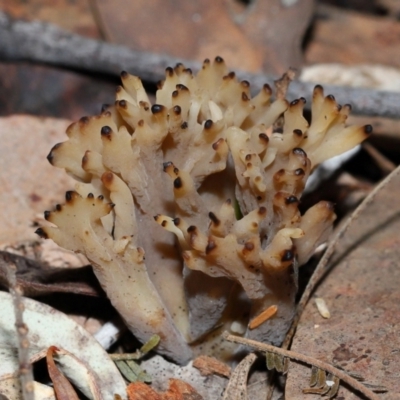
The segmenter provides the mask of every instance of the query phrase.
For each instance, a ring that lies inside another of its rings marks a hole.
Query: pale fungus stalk
[[[68,140],[53,147],[47,159],[54,165],[63,168],[78,181],[75,191],[67,193],[67,203],[44,215],[53,226],[44,226],[37,232],[64,247],[84,254],[92,263],[95,273],[110,299],[133,333],[144,343],[156,333],[161,339],[158,351],[181,363],[188,361],[203,343],[213,341],[214,354],[225,352],[215,345],[215,328],[229,327],[254,339],[280,345],[293,317],[298,268],[310,258],[317,246],[328,238],[335,217],[332,204],[321,201],[301,216],[298,206],[307,178],[315,166],[330,157],[343,153],[363,141],[371,131],[370,126],[360,127],[344,126],[351,106],[340,107],[332,96],[324,96],[322,86],[314,89],[311,124],[303,116],[304,98],[290,102],[284,99],[285,88],[280,88],[278,98],[273,101],[271,88],[267,85],[255,96],[251,96],[249,83],[237,81],[234,72],[229,72],[221,58],[217,57],[212,63],[207,59],[196,76],[182,65],[167,69],[156,95],[156,103],[151,105],[140,79],[123,72],[121,76],[123,86],[117,89],[115,105],[105,107],[100,115],[83,119],[67,128]]]

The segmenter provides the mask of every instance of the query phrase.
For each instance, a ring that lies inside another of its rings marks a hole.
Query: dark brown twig
[[[122,70],[126,70],[150,82],[156,82],[164,77],[164,71],[166,67],[181,62],[193,70],[197,70],[201,67],[200,63],[192,61],[179,59],[166,55],[147,52],[134,51],[125,47],[87,38],[67,32],[51,24],[36,21],[30,22],[12,19],[4,13],[0,13],[0,58],[4,61],[27,61],[47,64],[90,72],[117,75]],[[400,119],[400,94],[395,92],[387,92],[368,89],[325,85],[326,92],[335,95],[339,103],[352,103],[354,114]],[[240,72],[236,75],[241,79],[245,79],[251,82],[253,92],[259,91],[266,82],[272,83],[276,77],[268,75]],[[310,105],[311,96],[314,84],[305,82],[293,81],[288,92],[289,99],[296,99],[300,94],[305,95],[307,100]]]

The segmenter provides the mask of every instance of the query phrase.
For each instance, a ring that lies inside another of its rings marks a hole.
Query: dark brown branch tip
[[[330,94],[326,96],[327,99],[333,102],[335,102],[336,101],[334,96]]]
[[[124,109],[128,108],[127,107],[127,103],[126,100],[121,100],[117,102],[119,107],[120,107]]]
[[[192,225],[188,227],[187,230],[188,233],[193,233],[197,231],[197,230],[196,226]]]
[[[349,109],[347,110],[352,111],[352,105],[350,104],[346,104],[342,107]]]
[[[249,101],[250,101],[250,99],[245,92],[242,92],[242,96],[241,94],[242,101],[246,102]]]
[[[220,223],[220,221],[213,212],[209,212],[209,217],[215,226],[218,226]]]
[[[180,127],[182,130],[187,129],[188,128],[188,124],[186,121],[182,123]]]
[[[90,122],[90,118],[86,116],[85,116],[81,118],[80,118],[79,122],[84,125],[88,124]]]
[[[101,201],[104,200],[104,196],[103,195],[100,195],[97,197],[99,201],[100,199]]]
[[[222,57],[218,56],[215,57],[215,62],[218,63],[223,63],[224,61]]]
[[[151,107],[151,111],[153,114],[157,114],[162,112],[165,108],[163,105],[155,104]]]
[[[108,136],[112,133],[112,129],[108,126],[103,126],[101,129],[101,135],[104,136]]]
[[[174,220],[173,218],[173,222],[175,226],[179,226],[180,222],[180,218],[175,218]]]
[[[106,103],[102,105],[101,108],[101,114],[104,114],[109,108],[110,106],[111,105]]]
[[[258,213],[258,214],[262,216],[266,214],[267,210],[266,207],[263,206],[259,208]]]
[[[174,180],[173,184],[175,189],[179,189],[182,188],[183,184],[182,179],[179,177],[178,177]]]
[[[47,156],[47,161],[48,159],[49,163],[53,165],[53,162],[54,156],[53,152],[59,148],[62,144],[63,143],[57,143],[57,144],[53,146],[53,147]]]
[[[88,199],[93,199],[94,197],[93,193],[89,193],[87,196]]]
[[[265,83],[263,86],[263,89],[266,94],[270,96],[272,93],[272,89],[269,84]]]
[[[296,99],[294,100],[290,103],[291,108],[292,107],[296,106],[299,102],[299,99]]]
[[[291,250],[284,250],[281,259],[281,261],[284,262],[292,261],[294,258],[294,253],[293,249],[289,249]]]
[[[305,157],[307,156],[306,152],[303,149],[299,148],[294,148],[292,152],[293,152],[293,154],[297,155],[301,155]]]
[[[203,62],[203,64],[210,64],[210,59],[206,58]]]
[[[126,71],[122,70],[124,71],[121,71],[120,75],[121,79],[126,79],[130,76],[129,75]]]
[[[62,210],[62,206],[59,204],[58,203],[55,207],[55,210],[59,212]]]
[[[259,134],[259,139],[264,142],[267,143],[269,142],[269,137],[266,135],[268,134],[262,133]]]
[[[174,71],[172,67],[168,67],[165,69],[165,73],[168,78],[168,76],[171,77],[174,75]]]
[[[185,73],[190,75],[194,74],[193,73],[191,68],[185,68],[184,70],[183,68],[183,73]]]
[[[111,172],[106,172],[104,173],[103,174],[101,180],[106,183],[109,184],[111,184],[114,179],[114,174]]]
[[[304,134],[303,133],[300,129],[295,129],[294,131],[293,129],[293,134],[294,134],[300,137]]]
[[[175,65],[174,69],[177,70],[178,70],[182,67],[184,67],[184,66],[181,62],[177,62]]]
[[[207,245],[205,249],[205,253],[208,254],[214,250],[217,246],[215,242],[211,239],[209,239]]]
[[[249,88],[250,86],[250,85],[249,81],[245,80],[243,80],[242,82],[241,80],[241,85],[245,88]]]
[[[221,144],[225,142],[226,141],[222,138],[218,139],[214,144],[213,142],[212,147],[216,152],[218,149],[218,148]]]
[[[248,242],[244,244],[244,249],[248,250],[246,251],[250,251],[254,250],[254,244],[252,242]]]
[[[301,168],[299,168],[295,170],[294,173],[296,176],[301,176],[305,174],[305,171]]]
[[[181,113],[181,107],[179,105],[175,105],[177,106],[174,106],[173,111],[175,114],[176,115],[180,115]]]
[[[189,91],[189,90],[185,85],[181,84],[177,84],[176,87],[177,90],[184,91]]]
[[[209,119],[205,121],[204,128],[208,130],[209,128],[210,130],[213,125],[213,121],[210,119]]]
[[[44,213],[44,218],[47,220],[50,218],[51,212],[46,210]]]
[[[364,131],[366,134],[370,134],[372,133],[373,129],[372,125],[365,125],[364,127]]]
[[[164,162],[163,165],[163,171],[166,172],[166,171],[169,167],[173,165],[174,164],[170,161],[168,162]]]
[[[44,239],[47,239],[48,237],[47,233],[42,229],[44,228],[38,228],[35,232],[38,236]]]
[[[314,93],[317,92],[322,92],[323,94],[323,87],[321,85],[317,84],[318,85],[315,85],[314,89]]]
[[[175,98],[179,96],[179,91],[178,90],[174,90],[172,93],[172,97]]]
[[[292,195],[293,196],[289,196],[285,198],[285,204],[288,205],[295,203],[298,203],[299,201],[297,197]]]
[[[76,194],[76,192],[72,191],[67,191],[65,195],[66,202],[69,202],[73,201],[74,198]]]

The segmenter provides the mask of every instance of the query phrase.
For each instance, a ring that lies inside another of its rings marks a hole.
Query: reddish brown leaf
[[[57,352],[58,348],[54,346],[48,348],[46,359],[49,375],[53,383],[54,389],[56,394],[57,400],[80,400],[76,393],[70,382],[66,378],[59,370],[55,364],[53,357],[53,353]]]
[[[138,382],[132,383],[127,387],[127,391],[129,400],[202,400],[203,398],[196,391],[192,386],[185,382],[178,379],[169,379],[169,387],[167,391],[159,393],[146,384],[142,382]]]

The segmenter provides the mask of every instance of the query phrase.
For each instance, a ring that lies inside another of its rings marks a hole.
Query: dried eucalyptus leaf
[[[256,359],[256,355],[253,353],[246,356],[238,365],[233,372],[230,379],[223,396],[223,400],[248,400],[247,391],[247,384],[248,374],[251,367]]]
[[[23,318],[29,330],[28,339],[31,345],[29,349],[29,360],[35,361],[43,357],[49,347],[55,344],[66,351],[79,356],[79,360],[87,366],[93,373],[104,400],[112,400],[115,394],[120,394],[122,398],[126,400],[126,385],[118,370],[105,351],[95,339],[83,328],[64,314],[48,306],[33,300],[24,298],[23,302],[25,307]],[[0,380],[17,373],[19,367],[17,351],[17,336],[15,332],[15,318],[11,294],[0,292]],[[69,379],[80,382],[79,388],[90,400],[92,397],[87,376],[81,374],[77,368],[69,368],[66,372],[60,358],[60,367]]]

